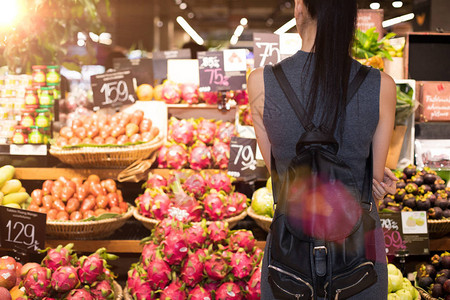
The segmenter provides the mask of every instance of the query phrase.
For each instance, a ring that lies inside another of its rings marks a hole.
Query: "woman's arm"
[[[396,87],[395,83],[391,77],[383,72],[381,72],[380,96],[379,105],[379,120],[373,139],[373,178],[379,182],[382,182],[384,177],[385,164],[393,130],[395,119],[396,95]]]
[[[270,142],[267,135],[263,122],[264,102],[264,74],[263,76],[264,68],[257,68],[250,73],[248,80],[248,91],[249,101],[257,142],[266,165],[269,173],[271,169],[270,164]]]

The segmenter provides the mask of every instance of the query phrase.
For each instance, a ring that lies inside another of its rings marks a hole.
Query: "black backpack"
[[[331,132],[325,132],[321,129],[316,128],[306,113],[282,70],[281,65],[277,64],[272,68],[279,84],[305,130],[296,145],[296,155],[291,161],[285,175],[277,174],[273,154],[271,160],[274,200],[277,205],[271,228],[271,237],[268,242],[269,279],[275,299],[316,299],[320,297],[328,299],[347,299],[374,284],[378,279],[374,268],[375,254],[375,245],[374,232],[376,221],[369,213],[373,209],[370,201],[372,190],[372,149],[367,160],[366,170],[362,193],[358,186],[349,167],[337,155],[339,145]],[[361,66],[349,86],[347,97],[348,104],[369,72],[369,67]]]

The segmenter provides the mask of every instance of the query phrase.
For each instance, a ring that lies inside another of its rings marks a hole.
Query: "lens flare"
[[[0,0],[0,26],[4,26],[13,25],[13,24],[19,13],[19,7],[18,0]]]

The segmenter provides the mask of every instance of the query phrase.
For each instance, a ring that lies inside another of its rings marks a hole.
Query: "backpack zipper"
[[[354,270],[362,267],[368,265],[374,266],[375,265],[371,262],[366,262],[357,266],[350,271],[344,274],[339,275],[332,277],[332,281],[338,278],[346,275],[350,272]],[[353,286],[361,282],[361,280],[365,278],[368,274],[368,272],[366,272],[363,277],[354,284],[349,287],[346,287],[342,289],[339,289],[336,291],[340,290],[344,290]],[[326,295],[327,288],[329,284],[329,282],[326,282],[324,286],[325,293]],[[338,296],[338,295],[339,294],[335,295]],[[339,299],[337,298],[336,298],[334,299]]]
[[[341,289],[337,289],[336,292],[335,300],[338,300],[339,298],[339,294],[343,291],[353,287],[356,285],[358,285],[367,275],[368,277],[369,272],[366,272],[357,282],[351,285]]]
[[[296,275],[277,267],[272,265],[267,266],[279,272],[289,276],[293,278],[298,281],[302,282],[304,284],[310,289],[311,293],[311,298],[312,300],[314,296],[314,292],[312,286],[306,281],[297,276]],[[285,292],[291,295],[292,295],[298,299],[299,299],[300,296],[303,296],[303,294],[295,294],[286,290],[281,287],[275,282],[274,282],[277,286],[279,288]]]

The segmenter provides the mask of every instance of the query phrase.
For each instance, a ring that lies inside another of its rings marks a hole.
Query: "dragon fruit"
[[[162,244],[163,246],[162,251],[164,255],[164,260],[171,265],[179,265],[184,258],[185,258],[188,253],[188,246],[185,237],[184,233],[181,231],[171,231],[169,235],[165,239]]]
[[[181,96],[184,101],[186,101],[187,104],[195,104],[199,102],[199,99],[198,88],[196,84],[189,83],[185,83],[180,86],[181,90]]]
[[[79,263],[80,261],[80,266],[78,270],[78,274],[80,281],[84,284],[88,284],[90,285],[97,281],[105,279],[106,267],[106,260],[113,260],[118,258],[117,256],[107,253],[105,248],[100,248],[94,253],[88,256],[84,256],[80,258]]]
[[[161,220],[165,218],[168,215],[170,206],[171,206],[171,201],[168,195],[166,194],[161,190],[160,190],[154,195],[151,209],[151,213],[152,217]]]
[[[153,203],[153,199],[150,193],[145,192],[145,193],[137,197],[135,201],[137,206],[139,209],[140,214],[146,217],[152,217],[151,206],[152,208]]]
[[[146,188],[161,188],[167,186],[167,181],[164,177],[159,174],[149,173],[148,178],[148,179],[145,184]]]
[[[207,232],[205,229],[203,224],[199,223],[194,223],[192,226],[186,229],[186,240],[189,241],[189,245],[191,249],[196,249],[201,247],[205,244],[207,236]]]
[[[246,91],[247,90],[238,90],[234,92],[233,98],[239,106],[240,105],[247,105],[248,103],[248,95]]]
[[[188,297],[187,296],[186,292],[184,291],[184,287],[181,283],[177,281],[173,281],[162,291],[160,295],[160,299],[180,300],[184,300]]]
[[[51,277],[51,285],[54,290],[60,292],[66,292],[76,288],[80,283],[77,273],[77,269],[72,266],[63,266],[54,271]]]
[[[178,120],[174,118],[173,117],[169,132],[169,139],[172,141],[186,145],[189,145],[193,143],[196,131],[195,128],[194,124],[195,124],[192,119],[184,119]]]
[[[224,194],[220,193],[210,193],[205,197],[203,201],[204,207],[204,212],[207,219],[213,221],[219,220],[223,218],[226,212],[225,211],[225,207],[226,197]]]
[[[253,269],[251,256],[250,258],[242,247],[240,249],[231,256],[230,266],[232,267],[232,271],[233,275],[237,278],[242,279],[249,275]]]
[[[135,298],[141,300],[156,299],[156,298],[147,279],[147,274],[145,270],[140,266],[136,266],[136,267],[128,272],[127,288]]]
[[[158,159],[157,157],[158,164],[158,168],[167,168],[167,163],[166,154],[167,156],[168,147],[164,145],[164,146],[161,147],[158,152]]]
[[[161,257],[159,253],[154,259],[148,263],[147,268],[147,279],[152,289],[156,290],[165,288],[171,279],[171,271],[170,267]]]
[[[163,84],[162,93],[162,100],[163,100],[168,104],[175,104],[179,103],[181,99],[180,96],[181,92],[177,84],[172,82],[167,81]]]
[[[214,162],[214,166],[215,166],[221,169],[227,169],[228,167],[230,152],[230,146],[227,144],[218,140],[216,140],[211,148],[212,155]]]
[[[51,288],[51,269],[43,267],[36,267],[29,270],[24,280],[24,286],[26,290],[27,295],[33,298],[41,298],[46,296],[50,294]]]
[[[42,261],[42,265],[48,268],[53,271],[57,269],[62,266],[66,266],[71,265],[72,261],[76,261],[76,255],[72,253],[73,244],[70,243],[65,246],[60,245],[54,249],[48,248],[45,250],[47,254]]]
[[[183,223],[182,223],[174,218],[166,218],[159,222],[155,227],[152,233],[153,238],[155,243],[160,244],[172,231],[177,232],[182,232],[183,228]]]
[[[218,288],[215,295],[215,299],[218,300],[240,300],[242,299],[242,295],[239,287],[236,283],[230,282],[225,282]]]
[[[216,92],[204,92],[200,93],[200,95],[201,99],[207,104],[213,105],[211,104],[217,104],[218,100],[218,96]]]
[[[248,282],[247,291],[248,291],[247,298],[247,299],[252,300],[259,300],[261,297],[261,287],[260,289],[261,281],[261,268],[258,267],[253,274]]]
[[[212,298],[211,293],[204,288],[198,285],[196,287],[192,289],[189,293],[188,299],[191,300],[211,300]]]
[[[144,262],[153,260],[156,256],[157,249],[159,245],[156,244],[152,242],[150,242],[144,245],[141,257],[141,261]]]
[[[240,108],[239,119],[241,124],[249,126],[253,126],[253,122],[251,113],[250,108],[249,106],[243,106]]]
[[[197,173],[190,175],[183,184],[183,189],[197,198],[201,198],[206,192],[208,187],[207,183],[203,176]]]
[[[183,145],[177,144],[173,144],[168,147],[167,152],[165,157],[166,159],[167,167],[175,169],[180,169],[186,167],[188,163],[188,155],[186,147]]]
[[[206,273],[209,277],[210,279],[214,280],[219,281],[225,278],[225,276],[229,273],[230,269],[230,268],[226,263],[226,262],[220,255],[216,254],[212,254],[212,255],[206,258],[205,265],[204,265]]]
[[[231,177],[226,174],[227,173],[221,172],[216,172],[208,177],[208,183],[211,189],[214,189],[218,191],[223,191],[228,194],[233,190],[232,181]]]
[[[214,140],[217,128],[217,124],[212,120],[205,119],[201,119],[198,124],[197,127],[197,139],[206,144],[212,144],[213,140]]]
[[[222,142],[228,144],[231,142],[231,138],[235,136],[236,134],[235,130],[235,126],[233,123],[229,122],[223,122],[218,126],[216,136],[217,139]]]
[[[226,215],[227,217],[232,216],[239,214],[247,208],[248,198],[244,194],[236,192],[234,192],[227,197],[226,202],[227,208]]]
[[[200,170],[210,168],[212,165],[212,159],[211,148],[205,145],[203,142],[198,141],[190,148],[189,161],[189,162],[191,169],[196,170]]]
[[[259,248],[255,248],[255,250],[252,256],[253,265],[254,265],[258,266],[263,258],[264,252]]]
[[[115,296],[113,288],[110,282],[106,280],[102,280],[104,281],[97,282],[91,287],[90,291],[96,300],[110,300],[115,299]]]
[[[65,299],[68,300],[94,300],[94,299],[90,293],[90,292],[85,289],[75,289],[74,291],[73,289]]]
[[[203,284],[203,288],[212,295],[214,295],[220,285],[221,285],[220,282],[214,281],[208,281]]]
[[[184,283],[188,286],[193,287],[197,285],[203,278],[204,264],[199,256],[195,253],[191,253],[184,262],[182,266],[181,273],[181,278]]]
[[[215,222],[211,222],[208,227],[208,232],[210,240],[215,243],[222,243],[223,241],[227,239],[229,231],[228,224],[229,223],[217,221]]]
[[[234,251],[239,250],[237,249],[242,248],[249,253],[252,252],[256,244],[256,241],[254,237],[252,232],[247,230],[237,230],[232,232],[231,231],[229,244],[231,250]]]

